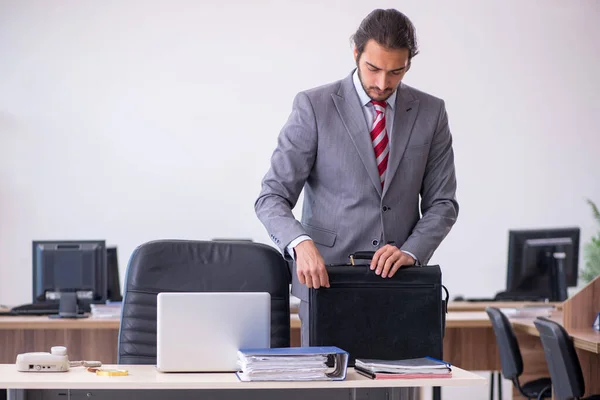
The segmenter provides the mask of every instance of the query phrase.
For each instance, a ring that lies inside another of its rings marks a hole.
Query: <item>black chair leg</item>
[[[500,371],[498,371],[497,374],[498,374],[497,379],[498,377],[498,400],[502,400],[503,399],[502,392],[502,375]]]
[[[495,371],[491,371],[490,376],[490,400],[494,400],[494,385]]]
[[[544,399],[544,395],[547,393],[551,395],[552,394],[551,389],[552,391],[552,386],[548,386],[544,388],[543,388],[538,395],[537,400],[539,400]]]

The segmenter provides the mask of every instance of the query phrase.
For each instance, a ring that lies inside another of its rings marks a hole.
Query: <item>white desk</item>
[[[121,377],[101,377],[81,367],[76,367],[65,373],[17,372],[14,364],[0,364],[0,388],[20,390],[10,390],[11,397],[21,399],[62,398],[66,395],[76,399],[81,395],[96,398],[148,398],[148,394],[156,394],[163,390],[170,390],[168,399],[174,399],[179,391],[185,394],[184,398],[195,398],[204,393],[212,393],[211,398],[216,394],[221,398],[234,398],[230,395],[237,393],[236,398],[256,399],[270,397],[278,393],[273,399],[284,395],[286,399],[305,397],[310,389],[310,397],[337,399],[360,398],[360,389],[391,389],[417,387],[450,386],[473,386],[486,384],[486,379],[454,366],[452,378],[434,379],[372,380],[361,375],[349,368],[346,380],[340,381],[282,382],[242,382],[232,373],[160,373],[151,365],[107,365],[103,367],[127,369],[130,375]],[[396,389],[396,397],[402,392]],[[381,397],[386,398],[389,394]]]
[[[348,369],[347,379],[341,381],[278,382],[241,382],[234,373],[158,373],[153,365],[121,365],[103,366],[107,368],[114,368],[125,369],[129,370],[129,375],[120,377],[105,377],[99,376],[81,367],[75,367],[66,373],[18,372],[14,364],[0,364],[0,388],[15,389],[117,389],[121,390],[140,389],[290,389],[372,388],[407,387],[446,386],[464,386],[485,385],[487,380],[477,375],[453,366],[452,378],[432,379],[373,380],[359,374],[352,368]]]

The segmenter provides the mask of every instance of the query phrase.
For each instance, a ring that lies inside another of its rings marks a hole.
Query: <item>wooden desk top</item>
[[[160,373],[151,365],[106,365],[105,368],[114,368],[125,369],[129,370],[129,375],[121,377],[101,377],[80,367],[76,367],[65,373],[18,372],[14,364],[0,364],[0,388],[15,389],[157,389],[312,389],[335,388],[367,388],[457,386],[472,386],[485,385],[487,381],[482,377],[454,366],[452,378],[432,379],[417,379],[373,380],[356,373],[352,367],[348,369],[346,380],[340,381],[280,382],[241,382],[234,373]]]
[[[499,308],[520,308],[526,306],[553,306],[558,309],[562,308],[562,303],[552,302],[545,303],[541,302],[481,302],[459,301],[452,301],[448,303],[448,308],[449,312],[458,311],[485,311],[485,307],[491,306]]]
[[[7,329],[118,329],[120,322],[119,318],[112,317],[108,318],[92,317],[81,319],[52,319],[46,316],[0,316],[0,330]],[[468,327],[490,327],[491,325],[485,312],[482,311],[478,312],[451,312],[447,314],[446,321],[447,327],[455,328]],[[292,329],[300,329],[301,325],[298,314],[291,314],[290,319],[290,324]]]
[[[491,327],[491,323],[487,314],[485,311],[465,311],[463,312],[449,312],[446,316],[446,328],[484,328]]]
[[[54,319],[47,316],[0,316],[0,330],[17,329],[119,329],[120,322],[120,318],[112,318],[93,317],[78,319]]]
[[[514,319],[510,322],[512,322],[513,329],[535,336],[539,337],[539,333],[536,328],[534,324],[534,318],[523,318],[521,319]],[[562,317],[560,314],[556,314],[549,318],[558,323],[562,323]]]
[[[119,329],[120,323],[120,318],[116,317],[92,317],[80,319],[53,319],[46,316],[0,316],[0,330],[29,329]],[[297,314],[291,314],[290,321],[291,329],[300,329],[301,323]]]
[[[591,327],[587,329],[573,329],[568,331],[569,334],[573,339],[575,347],[596,354],[600,354],[600,332],[593,330]],[[512,320],[513,328],[517,331],[521,331],[531,335],[539,337],[539,333],[536,328],[533,322],[533,319],[528,318],[526,319],[518,319]],[[562,323],[562,316],[558,315],[550,318],[558,323]]]
[[[112,317],[106,318],[91,317],[83,319],[52,319],[46,316],[0,316],[0,330],[9,329],[119,329],[120,319]],[[446,326],[451,328],[486,327],[490,327],[491,325],[485,312],[451,312],[447,314],[446,321]],[[298,314],[291,314],[290,319],[290,323],[291,329],[300,329],[301,323]]]
[[[45,316],[0,316],[0,330],[31,329],[108,329],[119,330],[120,319],[112,317],[108,318],[94,317],[82,319],[52,319]],[[465,311],[463,312],[449,312],[446,317],[446,328],[490,328],[491,324],[485,311]],[[576,348],[588,351],[593,353],[600,354],[600,332],[590,329],[576,329],[568,332],[573,337]],[[533,318],[510,318],[514,329],[536,336],[540,336],[533,324]],[[290,322],[291,330],[300,329],[301,325],[298,314],[291,314]],[[562,315],[558,314],[552,319],[562,322]]]
[[[53,319],[46,316],[0,316],[0,330],[15,329],[118,329],[121,322],[119,318],[112,317],[108,318],[94,317],[75,319],[59,318]],[[290,327],[293,329],[300,329],[300,319],[297,314],[290,315]]]
[[[520,307],[528,305],[542,305],[548,304],[560,308],[561,303],[536,303],[514,302],[480,302],[458,301],[452,301],[448,303],[448,309],[450,312],[455,311],[484,311],[487,306],[495,306],[501,308],[509,308]],[[298,312],[298,306],[294,304],[290,305],[290,310],[293,314]],[[0,306],[0,314],[9,312],[10,308]]]
[[[469,328],[492,327],[486,312],[479,312],[473,311],[471,312],[449,312],[447,316],[446,323],[446,328]],[[577,329],[569,330],[569,334],[573,339],[576,348],[597,354],[600,354],[600,332],[593,330],[591,327],[587,329]],[[511,322],[514,329],[531,335],[539,337],[539,333],[535,327],[533,322],[534,318],[511,318]],[[562,324],[562,314],[557,314],[550,318]]]

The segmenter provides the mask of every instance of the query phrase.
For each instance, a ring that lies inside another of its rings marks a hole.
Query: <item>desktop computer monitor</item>
[[[119,268],[117,247],[107,247],[107,301],[117,302],[122,301],[121,286],[120,287]]]
[[[552,301],[564,301],[567,297],[567,287],[577,286],[580,232],[580,228],[563,228],[558,229],[514,230],[509,231],[509,247],[507,277],[507,293],[514,295],[526,295]]]
[[[59,303],[61,293],[76,293],[76,300],[85,311],[89,311],[91,303],[105,303],[107,299],[107,254],[105,240],[87,240],[85,241],[36,241],[32,242],[33,252],[33,303]]]

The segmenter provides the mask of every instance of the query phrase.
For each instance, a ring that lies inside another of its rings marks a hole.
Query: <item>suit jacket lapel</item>
[[[373,148],[361,105],[358,96],[355,91],[352,74],[342,81],[340,89],[337,94],[332,94],[333,101],[351,139],[359,154],[360,158],[366,169],[372,183],[379,194],[382,194],[381,184],[377,167]]]
[[[402,83],[398,88],[393,126],[393,131],[390,137],[390,151],[386,175],[386,183],[383,192],[384,196],[389,186],[387,183],[391,181],[397,170],[407,146],[418,111],[419,101],[413,97],[405,86]]]

